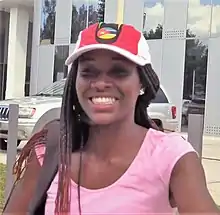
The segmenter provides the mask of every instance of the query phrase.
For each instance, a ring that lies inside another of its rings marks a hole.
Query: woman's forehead
[[[112,51],[106,50],[92,50],[94,51],[90,51],[85,53],[79,58],[80,62],[96,60],[104,59],[107,60],[128,61],[130,61],[125,58],[125,57],[119,54]]]

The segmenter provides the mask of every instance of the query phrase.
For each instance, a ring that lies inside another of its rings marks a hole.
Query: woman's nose
[[[108,88],[111,88],[112,87],[112,83],[108,80],[104,78],[101,78],[101,79],[94,81],[91,82],[91,88],[94,88],[99,91],[103,91]]]

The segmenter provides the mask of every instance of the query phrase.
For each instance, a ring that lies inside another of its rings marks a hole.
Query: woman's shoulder
[[[152,151],[156,150],[162,152],[167,150],[171,152],[191,151],[195,151],[191,144],[183,137],[180,133],[174,132],[167,133],[159,131],[152,129],[151,128],[148,132],[147,137],[146,139],[148,143],[150,142],[152,147]]]
[[[150,157],[151,160],[157,168],[158,172],[161,176],[162,179],[168,182],[172,171],[177,162],[188,153],[196,153],[195,149],[192,146],[187,140],[182,137],[180,133],[173,132],[171,133],[166,133],[150,129],[145,140],[146,142],[146,148],[148,152],[148,158]]]

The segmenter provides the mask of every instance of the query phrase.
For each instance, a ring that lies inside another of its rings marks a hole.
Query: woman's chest
[[[79,182],[82,187],[86,187],[86,188],[95,190],[107,187],[112,185],[123,178],[127,173],[128,172],[132,171],[133,166],[134,154],[133,156],[129,156],[124,158],[117,158],[105,161],[92,158],[88,158],[84,156],[83,159],[79,165],[74,165],[75,160],[75,156],[72,163],[71,174],[72,181],[73,180],[77,184],[80,177],[80,180]]]
[[[103,214],[146,214],[155,214],[161,213],[172,214],[172,210],[169,204],[168,194],[167,190],[163,188],[162,184],[155,183],[156,177],[154,181],[152,176],[147,180],[137,175],[132,175],[132,174],[120,181],[108,187],[102,189],[94,190],[87,189],[83,187],[80,188],[80,192],[78,194],[77,185],[72,181],[71,188],[71,215],[79,214],[79,204],[81,208],[82,215],[86,215],[88,214],[92,215]],[[46,215],[52,215],[54,211],[55,206],[55,202],[57,190],[57,176],[48,191],[48,195],[46,207]]]

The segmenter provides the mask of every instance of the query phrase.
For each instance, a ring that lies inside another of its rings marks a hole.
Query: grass
[[[4,191],[5,187],[6,171],[6,165],[0,163],[0,214],[2,209],[3,209],[4,199]]]

